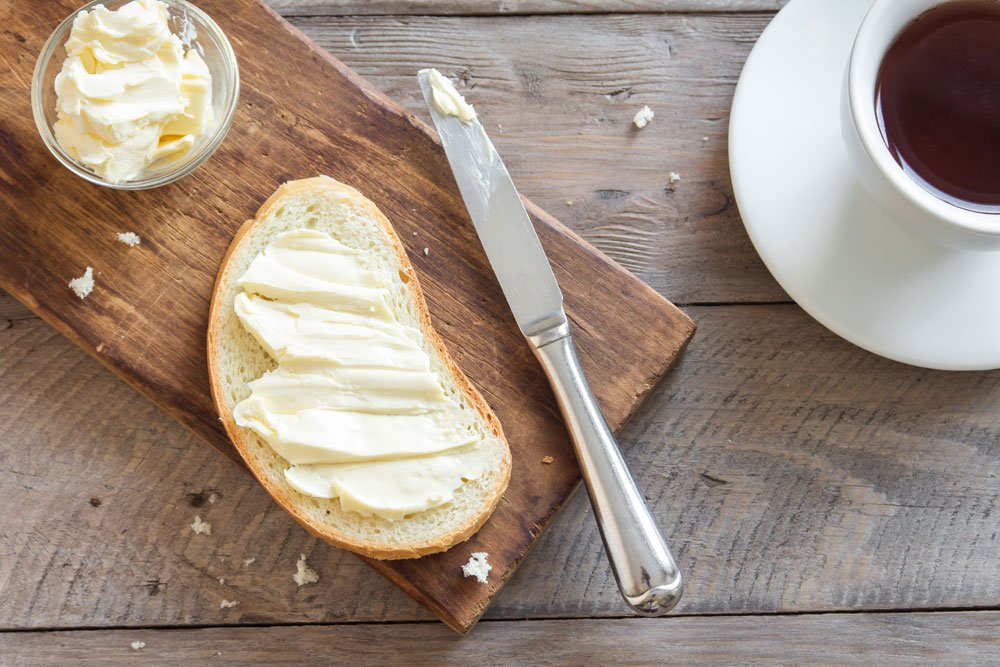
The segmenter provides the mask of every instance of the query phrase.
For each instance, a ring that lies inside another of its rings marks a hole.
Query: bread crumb
[[[674,184],[682,180],[681,175],[677,172],[669,172],[669,183]]]
[[[479,583],[487,583],[488,575],[492,568],[488,561],[488,552],[475,552],[470,555],[469,561],[461,567],[465,577],[475,577]]]
[[[224,599],[220,603],[220,609],[228,609],[236,606],[240,603],[235,600],[231,601]]]
[[[141,243],[141,239],[138,234],[131,232],[118,232],[117,237],[118,241],[130,247],[136,247]]]
[[[95,284],[94,280],[92,267],[87,266],[83,275],[77,278],[72,279],[68,284],[70,288],[81,300],[90,295],[93,290]]]
[[[305,554],[300,554],[300,557],[296,564],[296,572],[292,577],[296,584],[300,587],[304,585],[317,582],[320,579],[318,573],[307,565]]]
[[[131,642],[130,646],[132,650],[141,650],[146,646],[145,642],[139,640]]]
[[[574,204],[573,200],[566,200],[565,204],[568,206],[573,206]]]
[[[554,458],[551,456],[546,456],[542,458],[542,463],[548,465],[546,464],[550,464],[554,462]]]
[[[256,558],[253,557],[249,558],[243,559],[243,564],[245,567],[255,562]]]
[[[197,534],[207,535],[211,535],[211,524],[203,521],[199,515],[196,515],[194,522],[190,526],[193,531]]]
[[[424,247],[423,249],[423,253],[425,256],[429,256],[429,247]]]
[[[210,504],[214,504],[219,500],[219,496],[215,493],[214,492],[209,494],[208,501]]]
[[[633,123],[636,128],[641,129],[647,126],[649,122],[656,116],[649,106],[643,106],[635,115],[633,118]]]
[[[709,137],[707,136],[703,136],[702,139],[703,142],[707,142],[709,141]]]
[[[220,577],[219,579],[219,583],[222,585],[226,584],[225,583],[225,578]]]

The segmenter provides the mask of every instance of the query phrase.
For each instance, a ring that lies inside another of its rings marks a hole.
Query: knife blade
[[[521,331],[526,336],[532,336],[567,323],[563,307],[563,296],[527,212],[504,164],[478,118],[466,122],[455,116],[441,114],[434,101],[434,92],[429,81],[430,70],[422,70],[418,75],[420,86],[437,129],[463,199],[489,260]]]
[[[547,375],[572,440],[609,560],[623,598],[636,612],[650,617],[665,614],[677,604],[683,592],[683,580],[669,549],[631,475],[580,366],[562,302],[562,295],[534,228],[508,172],[477,117],[451,83],[435,70],[421,70],[417,78],[462,196],[491,265],[519,327]]]

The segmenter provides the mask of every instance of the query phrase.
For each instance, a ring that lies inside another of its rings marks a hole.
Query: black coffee
[[[981,212],[1000,213],[1000,3],[988,0],[956,0],[931,9],[910,23],[898,36],[885,55],[877,78],[876,107],[883,138],[896,160],[911,177],[940,198],[962,208]]]

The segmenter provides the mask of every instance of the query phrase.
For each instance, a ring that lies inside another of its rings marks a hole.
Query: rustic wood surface
[[[457,641],[414,602],[353,558],[316,542],[279,510],[245,476],[10,298],[0,296],[0,494],[16,510],[0,513],[0,664],[48,664],[86,656],[99,665],[127,659],[311,664],[376,655],[384,662],[456,661],[583,663],[613,655],[615,662],[733,663],[996,664],[997,614],[1000,591],[998,549],[1000,373],[948,373],[920,370],[881,360],[836,338],[788,302],[751,250],[733,205],[710,207],[719,192],[731,198],[725,151],[728,105],[740,65],[771,14],[471,17],[353,17],[374,5],[287,1],[281,10],[319,42],[413,111],[420,110],[401,82],[429,58],[451,74],[462,74],[463,57],[447,57],[446,40],[470,34],[469,47],[509,25],[519,39],[500,39],[476,66],[490,71],[475,88],[490,122],[504,124],[493,136],[526,194],[671,298],[699,323],[699,331],[678,366],[621,434],[626,453],[689,578],[678,619],[626,620],[584,496],[575,496],[492,605],[485,621],[466,639]],[[674,154],[689,156],[670,199],[645,200],[674,168]],[[677,68],[660,77],[672,61],[659,51],[650,65],[640,55],[658,36],[674,38]],[[321,573],[320,584],[297,588],[290,579],[299,552]],[[561,119],[587,103],[620,126],[613,132],[590,128],[585,113]],[[657,110],[653,124],[636,136],[627,131],[628,117],[643,103]],[[639,100],[589,99],[637,82],[650,81]],[[517,77],[533,62],[545,100],[535,104]],[[402,1],[382,4],[373,13],[420,14],[438,10]],[[213,523],[213,536],[196,536],[186,527],[197,513]],[[456,1],[448,12],[479,14],[480,3]],[[644,75],[632,77],[614,61],[621,53]],[[703,124],[718,114],[714,133],[700,150]],[[639,182],[609,196],[607,183]],[[148,642],[145,655],[127,648],[135,639]],[[582,56],[603,60],[603,67],[588,67]],[[233,609],[219,609],[221,599],[240,601]]]
[[[163,664],[248,665],[272,664],[293,667],[320,664],[366,664],[420,666],[514,665],[518,664],[571,665],[719,665],[739,664],[790,665],[891,665],[922,661],[937,665],[995,665],[1000,659],[1000,647],[995,640],[1000,630],[1000,612],[982,612],[959,615],[934,613],[896,614],[840,614],[796,616],[692,617],[666,620],[624,619],[611,623],[593,620],[565,621],[484,622],[466,640],[458,639],[443,628],[425,624],[353,625],[302,627],[113,630],[102,632],[40,632],[0,635],[0,652],[13,663],[24,667],[46,666],[70,661],[75,665]],[[135,640],[146,644],[136,651],[130,647]]]
[[[295,23],[321,45],[422,119],[426,117],[421,96],[412,87],[412,76],[421,65],[431,65],[458,79],[473,100],[520,187],[535,201],[676,304],[787,301],[788,297],[768,274],[743,229],[732,192],[727,163],[728,117],[733,90],[746,56],[772,14],[711,14],[491,17],[300,17]],[[637,109],[649,104],[657,116],[647,128],[637,132],[630,123]],[[670,184],[669,173],[677,172],[683,180]]]
[[[689,582],[681,613],[811,612],[849,609],[990,608],[1000,596],[995,509],[1000,498],[996,413],[1000,412],[1000,373],[954,374],[922,371],[860,353],[790,305],[691,308],[700,333],[668,380],[621,435],[626,451],[660,523],[668,528]],[[0,529],[9,550],[0,574],[4,592],[0,629],[246,623],[310,623],[413,620],[430,616],[352,557],[310,538],[238,471],[38,320],[21,320],[0,332],[2,441],[20,444],[5,451],[2,496],[21,511],[0,515]],[[487,614],[491,618],[619,616],[623,613],[584,495],[569,505]],[[297,588],[290,578],[301,552],[322,576],[322,585]],[[194,535],[188,527],[196,514],[213,524],[212,536]],[[233,609],[219,609],[222,598],[241,602]]]
[[[366,0],[362,3],[355,0],[272,0],[267,4],[287,17],[334,15],[463,15],[576,14],[642,13],[728,11],[775,11],[786,5],[788,0]]]
[[[544,374],[518,330],[471,224],[443,152],[424,126],[254,0],[201,2],[227,33],[240,60],[241,98],[236,122],[216,156],[182,182],[154,190],[125,192],[93,187],[59,166],[45,151],[26,106],[33,51],[77,2],[38,2],[35,11],[15,16],[0,40],[17,61],[0,82],[8,93],[0,130],[10,148],[0,159],[0,172],[10,176],[0,186],[7,213],[0,227],[0,285],[229,457],[238,460],[208,395],[205,354],[207,308],[220,262],[235,232],[281,181],[324,173],[358,186],[392,219],[420,278],[434,324],[460,366],[490,404],[503,425],[514,459],[509,487],[487,524],[459,548],[419,559],[367,562],[461,633],[473,625],[578,483],[579,473],[567,435]],[[673,305],[529,202],[527,206],[562,288],[583,365],[612,430],[621,426],[676,359],[695,329],[692,322]],[[460,566],[477,550],[490,553],[491,576],[486,585],[462,578]],[[95,266],[95,292],[81,302],[65,284],[87,265]],[[115,231],[136,231],[145,242],[133,249],[115,241]],[[270,53],[286,64],[278,70],[262,54]]]

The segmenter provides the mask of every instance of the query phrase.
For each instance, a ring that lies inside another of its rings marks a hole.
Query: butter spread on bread
[[[421,331],[398,322],[387,302],[389,292],[377,273],[365,268],[362,255],[319,230],[299,229],[278,234],[236,282],[244,291],[235,298],[235,310],[242,323],[279,366],[249,384],[251,395],[236,405],[233,415],[238,425],[252,429],[292,466],[284,470],[287,481],[299,492],[319,498],[338,498],[344,508],[393,520],[449,502],[456,487],[480,477],[490,462],[479,434],[461,428],[460,406],[446,395],[437,374],[431,371]]]
[[[213,295],[208,332],[209,380],[222,423],[246,465],[277,502],[312,533],[334,544],[376,559],[412,558],[445,550],[475,534],[497,506],[511,476],[511,454],[498,419],[455,361],[433,327],[418,277],[395,230],[376,205],[353,188],[324,176],[284,183],[240,229],[224,259]]]

